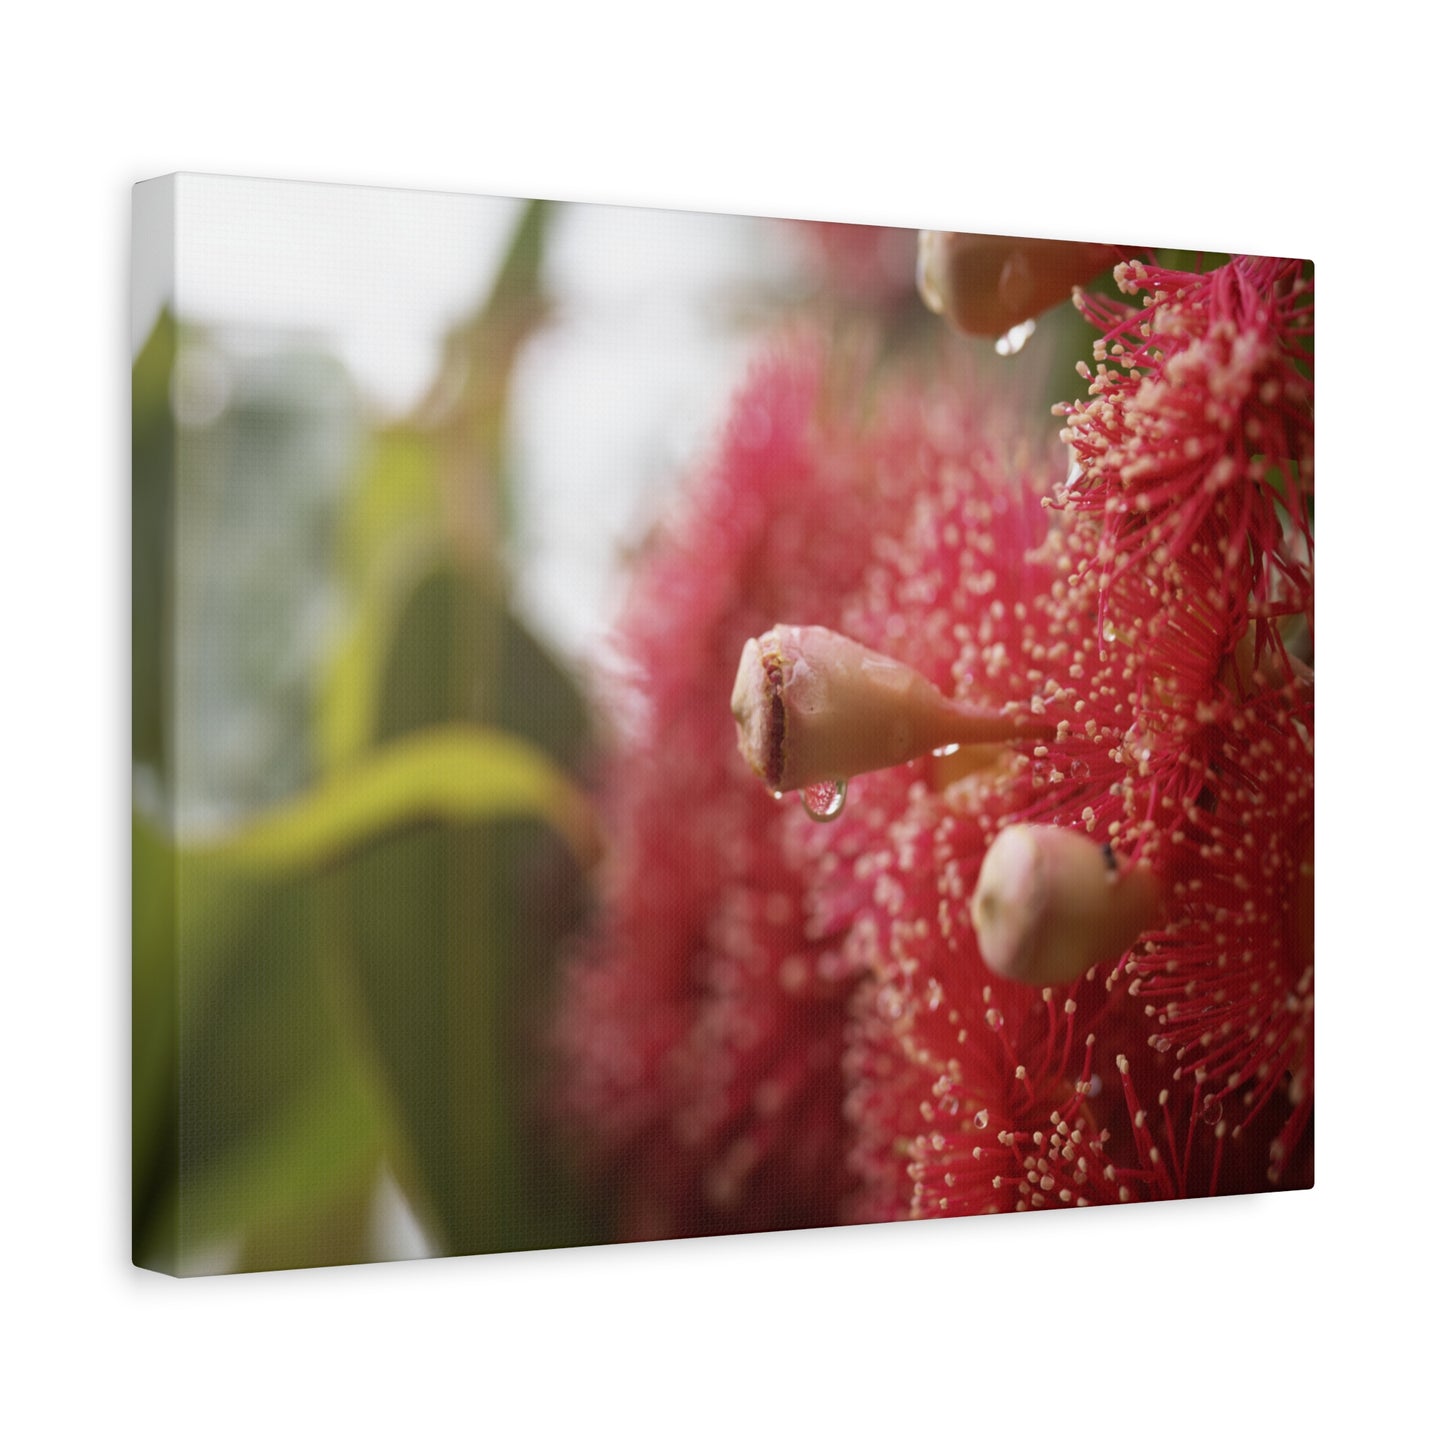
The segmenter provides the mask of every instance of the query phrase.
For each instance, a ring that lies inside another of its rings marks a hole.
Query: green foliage
[[[200,838],[138,812],[133,831],[134,928],[133,1221],[137,1262],[178,1273],[351,1262],[386,1253],[373,1228],[379,1178],[391,1171],[438,1252],[530,1248],[604,1238],[593,1209],[547,1146],[544,1020],[560,948],[588,909],[587,870],[600,848],[589,804],[575,779],[588,750],[588,711],[575,685],[511,614],[496,547],[505,515],[505,412],[511,364],[546,308],[538,287],[547,209],[527,207],[489,299],[450,339],[442,382],[415,416],[372,433],[328,528],[344,618],[313,679],[312,756],[294,764],[311,785],[258,812],[248,794],[243,819]],[[175,586],[177,489],[185,456],[222,458],[203,478],[212,490],[279,446],[276,411],[222,418],[179,448],[169,393],[181,338],[166,315],[136,361],[134,380],[134,748],[139,794],[161,815],[186,802],[174,761],[176,627],[188,625],[192,652],[224,675],[229,653],[206,657],[210,641],[265,652],[274,633],[248,632],[233,608],[219,632]],[[185,564],[203,584],[214,562],[199,531]]]
[[[166,709],[173,681],[167,645],[174,513],[175,424],[170,405],[170,385],[177,349],[177,325],[169,312],[162,313],[133,367],[132,390],[132,742],[135,763],[163,774],[171,756]]]
[[[372,439],[370,452],[343,511],[340,544],[340,569],[352,601],[347,631],[324,669],[316,722],[318,751],[324,767],[337,768],[357,758],[374,735],[382,669],[389,655],[398,614],[418,579],[444,551],[442,505],[437,450],[434,440],[408,424],[386,428]]]
[[[597,851],[589,806],[537,747],[507,732],[463,727],[443,727],[406,734],[402,740],[369,753],[366,759],[294,801],[254,818],[220,842],[196,848],[192,855],[241,869],[288,874],[318,871],[388,831],[431,820],[462,822],[475,818],[534,815],[554,826],[586,863]]]
[[[539,826],[549,809],[470,826],[432,827],[388,839],[335,882],[337,917],[356,1010],[396,1109],[409,1149],[397,1166],[409,1196],[449,1249],[458,1252],[535,1247],[587,1237],[584,1213],[547,1153],[543,1068],[537,1040],[550,985],[549,961],[584,911],[587,843],[582,813],[550,804],[554,837]],[[445,564],[420,581],[401,618],[386,670],[378,728],[380,737],[448,737],[462,723],[486,727],[483,737],[531,736],[557,766],[574,763],[584,739],[585,712],[575,689],[481,582]],[[570,839],[572,856],[554,840]]]
[[[177,1261],[174,1232],[161,1232],[154,1223],[172,1187],[178,1166],[179,1069],[178,944],[176,933],[176,853],[152,828],[137,818],[132,825],[133,910],[132,915],[132,1214],[137,1262],[172,1271]]]

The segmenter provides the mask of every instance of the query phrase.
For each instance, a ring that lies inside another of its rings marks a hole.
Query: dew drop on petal
[[[980,1110],[975,1114],[973,1122],[975,1126],[980,1129],[986,1128],[989,1121],[989,1111],[985,1108]]]
[[[1070,775],[1075,778],[1088,777],[1090,773],[1090,765],[1085,761],[1081,759],[1075,759],[1070,766]]]
[[[833,821],[841,815],[846,798],[847,779],[839,779],[810,785],[803,790],[803,803],[808,816],[817,822]]]
[[[1204,1097],[1201,1112],[1201,1117],[1204,1123],[1211,1126],[1218,1123],[1222,1117],[1223,1110],[1221,1102],[1217,1096],[1211,1094]]]

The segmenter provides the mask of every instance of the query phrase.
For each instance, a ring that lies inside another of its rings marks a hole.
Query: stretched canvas
[[[1309,1188],[1313,1153],[1313,267],[1305,261],[1150,246],[708,215],[182,174],[135,190],[133,321],[134,1260],[181,1276]]]

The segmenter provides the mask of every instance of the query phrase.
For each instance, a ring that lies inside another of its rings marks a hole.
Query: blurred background
[[[894,230],[184,175],[175,179],[175,259],[170,277],[138,267],[133,390],[134,1226],[136,1262],[186,1274],[592,1243],[610,1239],[609,1205],[555,1147],[542,1039],[559,961],[587,922],[593,871],[607,844],[588,797],[614,730],[610,632],[632,560],[706,449],[761,339],[798,323],[927,365],[949,347],[998,361],[1028,336],[965,342],[927,313],[913,289],[915,234]],[[1021,368],[1042,400],[1075,394],[1072,360],[1086,353],[1082,326],[1067,306],[1045,318]]]

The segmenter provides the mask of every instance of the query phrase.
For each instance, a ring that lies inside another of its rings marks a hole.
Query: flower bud
[[[923,230],[919,239],[918,289],[926,304],[965,334],[999,337],[1020,323],[1069,298],[1073,290],[1123,258],[1124,248],[1106,245]]]
[[[1012,715],[972,711],[951,700],[914,669],[828,629],[779,624],[759,638],[749,640],[743,650],[731,700],[742,756],[774,791],[785,792],[893,766],[950,745],[997,742],[1050,731],[1026,714]]]
[[[1001,831],[985,856],[970,910],[981,955],[991,971],[1011,981],[1037,986],[1070,983],[1093,965],[1115,961],[1158,916],[1161,887],[1149,866],[1141,863],[1121,870],[1108,852],[1083,834],[1066,828],[1016,824]]]

